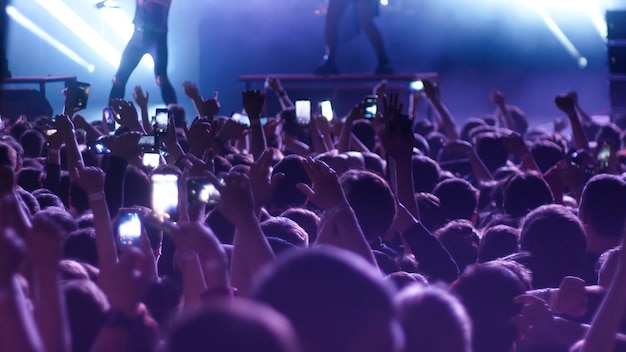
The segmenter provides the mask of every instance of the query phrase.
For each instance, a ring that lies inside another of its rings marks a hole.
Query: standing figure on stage
[[[314,73],[322,75],[339,74],[335,59],[339,40],[338,30],[340,21],[342,16],[350,4],[353,3],[356,9],[358,22],[376,52],[378,59],[378,65],[375,70],[375,74],[393,74],[393,69],[389,61],[382,36],[373,19],[379,14],[379,0],[329,0],[326,18],[325,29],[326,51],[323,64],[316,68]]]
[[[113,85],[108,99],[124,98],[126,85],[131,74],[137,66],[143,56],[147,53],[151,55],[154,61],[154,71],[157,84],[160,88],[163,100],[167,104],[177,103],[177,98],[174,89],[167,76],[167,68],[168,52],[167,48],[168,18],[171,0],[136,0],[136,10],[133,22],[135,27],[133,35],[123,52],[119,67],[113,79]]]

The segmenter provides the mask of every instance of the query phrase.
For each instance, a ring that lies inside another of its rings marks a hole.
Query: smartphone
[[[69,101],[69,105],[75,109],[79,110],[86,109],[88,100],[90,94],[91,84],[89,83],[72,80],[67,82],[66,81],[67,93],[67,98]]]
[[[156,145],[156,136],[152,135],[145,135],[140,138],[140,139],[138,143],[138,147],[141,152],[148,153],[154,152],[157,150]]]
[[[103,110],[103,116],[108,130],[110,135],[114,134],[117,127],[115,117],[114,119],[115,113],[114,108],[110,107],[105,107]]]
[[[57,129],[51,128],[47,129],[44,132],[47,136],[51,136],[57,132]]]
[[[373,119],[375,118],[377,113],[377,108],[378,98],[375,94],[370,96],[365,97],[365,112],[364,117],[367,119]]]
[[[157,168],[160,164],[160,157],[161,157],[160,153],[144,153],[142,157],[142,164],[147,167],[153,169]]]
[[[178,205],[178,176],[174,174],[154,174],[151,176],[152,186],[152,207],[153,211],[160,220],[172,218],[177,211]]]
[[[309,124],[311,119],[311,102],[308,98],[307,100],[297,100],[295,103],[296,120],[299,125],[305,126]]]
[[[140,215],[137,211],[129,209],[121,209],[120,211],[118,227],[118,233],[121,245],[124,246],[135,246],[139,244],[141,234],[142,230],[142,224]]]
[[[332,104],[330,100],[325,100],[320,102],[320,111],[321,115],[325,117],[328,122],[331,122],[333,119],[333,113]]]
[[[598,162],[599,166],[599,173],[607,173],[609,170],[609,163],[611,156],[612,150],[611,143],[607,141],[602,141],[598,143],[597,150],[596,158]]]
[[[166,108],[157,108],[156,110],[154,124],[154,130],[156,135],[162,135],[167,134],[167,130],[169,119],[169,110]]]
[[[232,114],[231,119],[246,126],[246,127],[250,127],[250,121],[248,116],[240,113],[233,113],[233,116]]]
[[[98,141],[88,142],[87,147],[88,149],[96,154],[110,154],[111,150],[105,146],[101,140]]]
[[[189,178],[187,181],[187,199],[190,204],[203,203],[211,205],[215,205],[219,203],[221,199],[220,193],[216,187],[206,178]]]

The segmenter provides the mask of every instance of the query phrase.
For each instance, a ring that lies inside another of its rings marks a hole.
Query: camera
[[[375,94],[370,96],[365,97],[365,112],[364,117],[367,119],[373,119],[375,118],[377,113],[377,108],[378,98]]]
[[[220,202],[221,198],[220,192],[217,189],[208,179],[204,178],[189,178],[187,181],[187,199],[190,204],[201,203],[212,205],[218,204]]]
[[[141,236],[142,228],[142,224],[139,212],[134,210],[126,209],[121,209],[120,211],[118,227],[118,233],[121,246],[129,246],[138,245]]]

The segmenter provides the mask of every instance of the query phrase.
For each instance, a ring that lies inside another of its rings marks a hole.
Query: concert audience
[[[618,125],[598,126],[582,111],[575,91],[555,97],[555,104],[568,118],[556,123],[554,132],[537,131],[520,108],[506,104],[504,95],[496,91],[491,97],[497,109],[494,117],[457,122],[445,105],[437,82],[425,80],[422,98],[431,103],[435,118],[404,114],[398,94],[387,92],[384,82],[373,88],[378,97],[378,114],[366,119],[364,100],[329,120],[314,112],[308,125],[297,120],[292,100],[278,78],[268,77],[267,91],[243,91],[242,107],[248,121],[221,116],[218,95],[204,100],[193,83],[185,81],[184,90],[198,111],[191,123],[180,105],[171,105],[169,121],[150,121],[147,111],[148,96],[137,87],[134,94],[139,112],[132,102],[120,99],[112,103],[118,128],[110,131],[106,121],[90,121],[81,114],[48,116],[31,123],[22,118],[4,126],[0,134],[0,351],[259,351],[356,352],[433,351],[437,352],[588,351],[626,350],[626,251],[622,244],[626,220],[626,157]],[[263,109],[269,92],[275,94],[283,109],[270,115]],[[564,120],[571,126],[571,136],[565,133]]]

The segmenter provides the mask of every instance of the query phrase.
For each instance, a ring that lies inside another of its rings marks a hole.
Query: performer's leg
[[[139,63],[146,51],[142,44],[141,34],[135,33],[128,43],[123,52],[119,67],[112,81],[113,84],[110,93],[109,102],[113,99],[123,99],[125,94],[125,87],[130,76]]]
[[[167,104],[177,104],[177,99],[175,91],[167,76],[167,63],[168,59],[167,38],[166,33],[158,37],[153,48],[150,53],[153,57],[155,65],[154,71],[157,84],[160,88],[163,100]]]
[[[315,69],[314,74],[337,74],[338,70],[336,66],[335,60],[338,44],[338,29],[341,18],[351,0],[330,0],[327,11],[325,22],[325,30],[326,54],[322,65]]]
[[[376,53],[378,60],[378,66],[375,73],[393,73],[385,47],[384,41],[380,32],[374,21],[378,5],[376,1],[368,0],[360,0],[356,2],[358,17],[358,21],[372,45]]]

